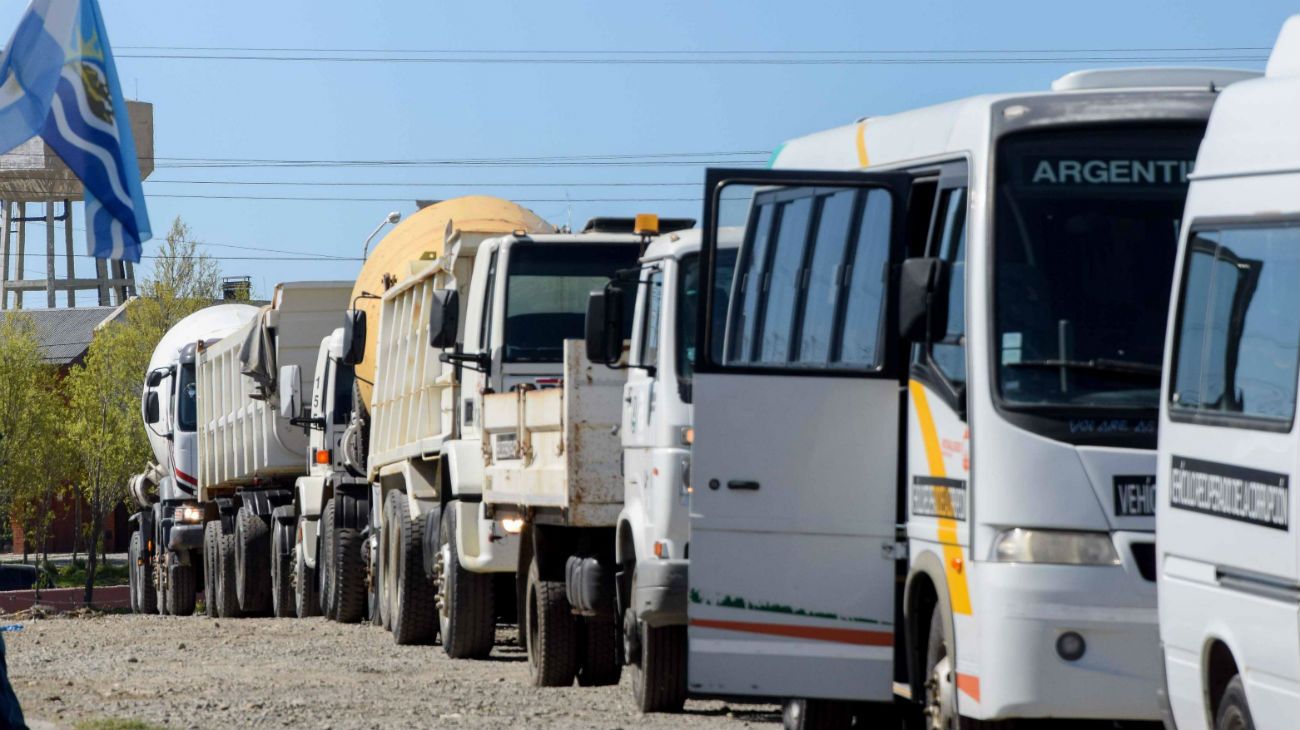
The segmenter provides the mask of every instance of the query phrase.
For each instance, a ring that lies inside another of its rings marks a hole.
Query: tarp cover
[[[259,391],[251,397],[260,400],[270,400],[275,391],[277,375],[276,355],[274,331],[267,326],[267,318],[270,310],[268,306],[259,311],[254,326],[250,329],[240,350],[241,374],[253,379]]]

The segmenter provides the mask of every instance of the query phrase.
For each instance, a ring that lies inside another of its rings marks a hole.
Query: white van
[[[1295,428],[1298,364],[1300,360],[1300,106],[1300,15],[1285,24],[1263,78],[1227,89],[1214,110],[1190,185],[1167,340],[1158,457],[1158,518],[1160,630],[1168,682],[1169,726],[1184,730],[1265,728],[1287,730],[1300,726],[1300,541],[1290,486],[1300,467],[1300,443]]]
[[[747,224],[727,307],[702,306],[695,385],[689,588],[689,689],[694,694],[791,698],[790,725],[836,727],[899,696],[924,707],[934,728],[1013,718],[1158,720],[1159,653],[1155,595],[1153,489],[1162,343],[1186,183],[1218,89],[1255,73],[1201,69],[1131,69],[1073,73],[1046,92],[982,96],[859,122],[788,142],[774,157],[774,170],[711,170],[706,180],[703,262],[712,277],[718,225]],[[722,347],[713,347],[713,318],[726,311]]]

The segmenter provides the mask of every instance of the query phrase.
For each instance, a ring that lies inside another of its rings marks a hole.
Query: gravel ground
[[[502,629],[489,661],[451,661],[439,647],[400,647],[379,627],[340,625],[323,620],[258,619],[224,620],[121,615],[95,615],[21,621],[23,630],[4,634],[11,680],[27,715],[56,729],[91,720],[135,720],[147,725],[184,728],[289,727],[332,728],[456,727],[655,728],[706,728],[779,727],[779,710],[774,706],[732,706],[716,701],[690,701],[684,715],[641,715],[632,708],[630,677],[625,673],[621,687],[540,689],[528,687],[526,656],[517,644],[514,628]]]

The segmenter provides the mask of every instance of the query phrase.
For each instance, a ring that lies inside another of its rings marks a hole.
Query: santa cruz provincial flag
[[[151,235],[130,124],[97,0],[33,0],[0,58],[0,154],[39,134],[84,184],[89,254],[99,257],[139,262],[142,245]]]

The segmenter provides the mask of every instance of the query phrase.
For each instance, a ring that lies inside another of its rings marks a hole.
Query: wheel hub
[[[443,544],[438,551],[434,567],[435,599],[437,609],[440,615],[446,617],[449,604],[448,589],[446,575],[450,559],[450,544]]]
[[[925,685],[926,699],[925,706],[926,726],[927,730],[951,730],[955,729],[956,708],[955,685],[949,657],[943,656],[935,665]]]

